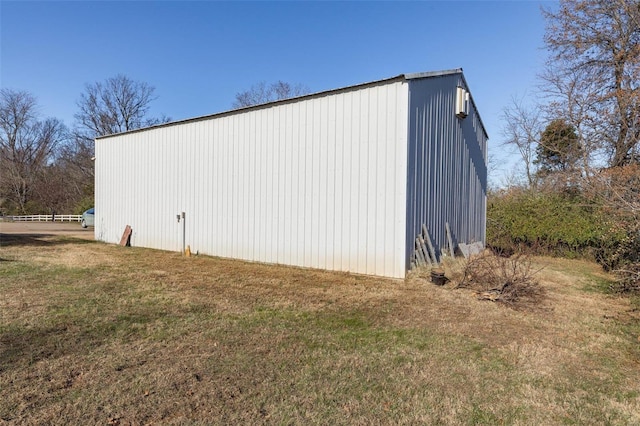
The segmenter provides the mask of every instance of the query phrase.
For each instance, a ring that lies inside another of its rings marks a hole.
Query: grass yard
[[[399,281],[203,257],[182,258],[179,254],[138,248],[126,248],[60,237],[23,238],[3,235],[0,250],[0,423],[19,424],[451,424],[591,424],[640,425],[640,314],[637,300],[606,294],[608,276],[591,263],[543,258],[534,261],[545,268],[538,274],[547,293],[546,301],[536,310],[514,310],[493,302],[477,300],[471,291],[434,286],[418,275]]]

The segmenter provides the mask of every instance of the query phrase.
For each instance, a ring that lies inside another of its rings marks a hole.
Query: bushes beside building
[[[582,180],[579,186],[572,186],[570,190],[556,187],[533,190],[516,187],[493,192],[489,196],[487,208],[487,245],[496,252],[507,256],[520,252],[574,258],[585,258],[597,261],[605,270],[613,272],[619,279],[615,291],[640,291],[640,166],[632,165],[604,170]]]
[[[602,220],[599,209],[588,202],[580,195],[558,192],[544,191],[533,191],[519,188],[510,189],[491,193],[488,200],[487,239],[488,245],[496,252],[508,255],[523,251],[536,254],[568,257],[572,258],[594,256],[593,248],[604,238],[607,226]]]

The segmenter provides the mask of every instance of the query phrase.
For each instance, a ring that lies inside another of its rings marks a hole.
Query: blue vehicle
[[[82,214],[81,224],[82,228],[86,228],[89,226],[94,226],[94,208],[90,208]]]

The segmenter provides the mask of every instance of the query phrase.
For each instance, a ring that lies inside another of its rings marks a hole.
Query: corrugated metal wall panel
[[[395,277],[405,277],[405,240],[408,83],[395,81],[212,118],[99,139],[96,143],[96,238],[115,244],[127,224],[133,227],[132,245],[180,251],[182,243],[182,223],[177,222],[176,215],[186,211],[186,242],[194,252],[219,256]]]
[[[455,117],[455,105],[456,87],[465,87],[462,74],[450,74],[436,77],[410,80],[409,92],[410,100],[408,150],[406,264],[409,267],[416,237],[423,223],[427,225],[437,252],[446,246],[445,222],[449,224],[457,242],[485,242],[487,174],[487,139],[472,102],[468,118],[462,119]]]

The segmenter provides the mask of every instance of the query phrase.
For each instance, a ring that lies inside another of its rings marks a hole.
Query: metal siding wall
[[[476,112],[471,102],[469,116],[462,120],[455,116],[455,105],[456,87],[464,85],[461,73],[443,76],[410,80],[409,85],[410,106],[408,156],[407,203],[406,266],[410,265],[410,257],[414,250],[414,242],[423,223],[427,225],[437,252],[446,246],[445,222],[449,222],[453,234],[458,242],[485,242],[486,230],[487,152],[487,140]]]
[[[408,85],[403,82],[388,82],[383,84],[187,123],[162,127],[101,139],[96,142],[96,238],[116,244],[127,224],[133,227],[132,245],[180,251],[182,243],[182,223],[177,222],[176,215],[186,211],[186,243],[195,252],[226,257],[395,277],[405,276],[406,152]]]

